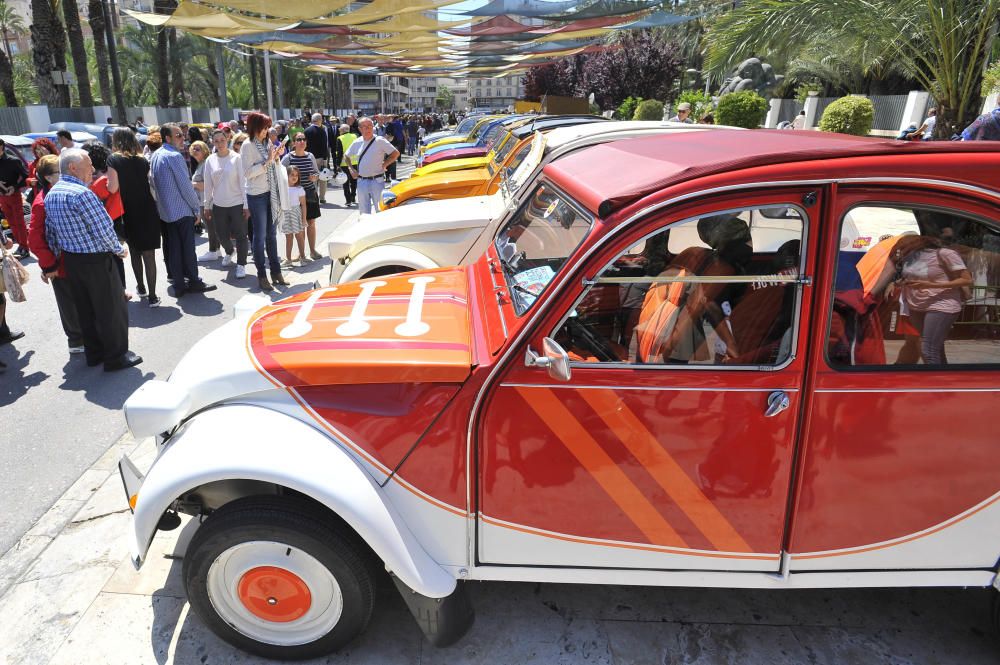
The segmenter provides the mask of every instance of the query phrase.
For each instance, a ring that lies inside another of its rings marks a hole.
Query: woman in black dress
[[[115,129],[112,138],[113,155],[108,158],[108,177],[117,179],[124,209],[123,224],[133,271],[137,282],[139,295],[146,295],[146,282],[149,286],[148,303],[151,307],[159,306],[160,300],[155,294],[157,272],[154,251],[160,247],[160,222],[155,201],[150,190],[149,177],[149,162],[142,157],[140,147],[132,131],[126,128]],[[145,266],[145,281],[142,273]]]

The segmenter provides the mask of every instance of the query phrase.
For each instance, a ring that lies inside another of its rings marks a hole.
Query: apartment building
[[[351,107],[369,114],[381,111],[386,112],[402,112],[410,108],[410,97],[411,93],[410,82],[409,78],[369,74],[350,74],[351,90]]]
[[[521,74],[498,78],[470,78],[467,82],[468,107],[473,108],[485,108],[493,110],[503,110],[512,109],[516,100],[523,97],[524,88]]]

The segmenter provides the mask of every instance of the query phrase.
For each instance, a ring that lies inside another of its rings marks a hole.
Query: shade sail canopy
[[[477,9],[455,8],[461,0],[373,0],[366,2],[343,0],[182,0],[171,15],[125,10],[130,16],[148,25],[181,29],[198,35],[237,44],[254,50],[268,50],[323,71],[359,71],[401,76],[504,76],[548,63],[561,56],[590,53],[609,48],[605,38],[613,32],[671,25],[695,18],[661,11],[661,0],[491,0]]]

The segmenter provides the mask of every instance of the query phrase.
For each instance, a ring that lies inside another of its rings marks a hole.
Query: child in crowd
[[[282,267],[292,267],[296,261],[301,265],[305,263],[305,222],[307,214],[306,205],[306,196],[304,188],[300,186],[300,170],[295,166],[288,166],[288,209],[284,210],[280,226],[280,231],[285,234],[286,244],[286,258],[282,263]],[[298,244],[299,256],[292,260],[293,239]]]

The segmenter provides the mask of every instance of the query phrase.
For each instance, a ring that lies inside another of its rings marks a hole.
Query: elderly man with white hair
[[[46,221],[45,226],[46,242],[54,253],[63,257],[67,281],[76,307],[83,338],[87,366],[103,365],[106,372],[134,366],[142,362],[142,358],[128,349],[128,316],[123,289],[115,262],[115,256],[126,258],[127,252],[121,245],[114,231],[113,223],[100,200],[89,188],[93,179],[94,169],[88,153],[79,148],[66,148],[60,153],[59,161],[61,177],[45,198]]]

